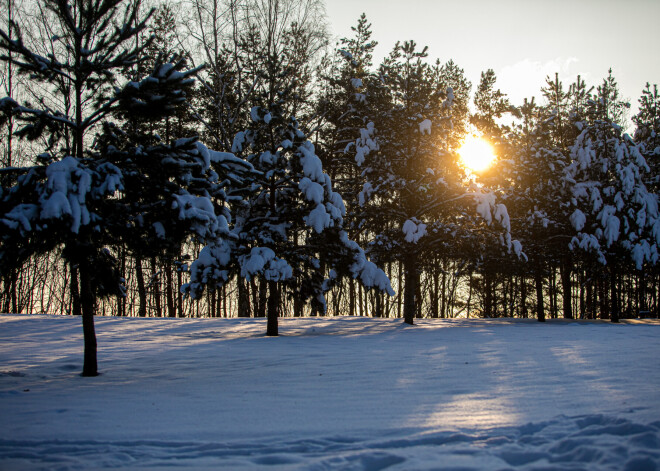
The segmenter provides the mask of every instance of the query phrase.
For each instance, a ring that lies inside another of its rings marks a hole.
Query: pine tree
[[[636,126],[634,134],[635,141],[640,145],[640,150],[651,170],[646,175],[645,183],[649,191],[656,194],[660,193],[660,96],[656,85],[651,86],[647,83],[639,100],[639,113],[632,119]]]
[[[373,86],[369,92],[369,121],[356,142],[356,160],[366,181],[359,196],[361,226],[375,236],[369,248],[378,261],[400,260],[403,266],[405,282],[403,310],[405,322],[412,325],[421,301],[418,291],[423,261],[439,254],[463,253],[472,234],[483,234],[484,227],[477,228],[472,201],[477,201],[477,210],[489,224],[494,218],[507,227],[508,217],[504,206],[495,204],[493,195],[475,187],[470,191],[463,185],[464,175],[456,154],[448,149],[451,124],[451,107],[454,97],[453,89],[445,87],[438,65],[432,66],[425,62],[426,48],[418,52],[414,41],[397,45],[380,67],[377,78],[369,82]]]
[[[192,137],[162,144],[152,135],[144,135],[136,129],[125,131],[113,121],[131,116],[144,120],[157,120],[172,113],[185,104],[186,90],[192,86],[191,71],[181,73],[173,64],[156,64],[148,77],[120,86],[120,71],[130,70],[143,59],[145,44],[135,44],[136,35],[145,30],[149,16],[139,19],[133,4],[122,8],[119,0],[74,1],[50,0],[46,4],[60,20],[59,40],[67,44],[68,56],[47,58],[35,54],[25,46],[20,35],[15,41],[0,31],[0,48],[15,53],[19,70],[62,93],[74,90],[75,105],[70,116],[45,107],[21,105],[8,97],[0,101],[2,111],[16,115],[22,124],[16,134],[29,139],[44,138],[49,145],[36,166],[18,169],[11,185],[2,187],[0,212],[3,229],[0,258],[4,273],[32,254],[47,252],[61,246],[64,259],[80,271],[80,289],[85,350],[83,376],[97,376],[96,345],[94,313],[96,299],[111,294],[121,294],[122,286],[111,247],[124,244],[133,250],[164,251],[192,235],[216,239],[228,231],[227,219],[223,209],[222,184],[227,182],[225,173],[239,173],[248,166],[234,157],[212,152]],[[65,128],[73,135],[73,148],[59,144]],[[209,169],[213,162],[229,169],[221,175]]]
[[[371,40],[372,31],[365,14],[362,14],[356,26],[352,27],[354,37],[341,39],[332,58],[325,58],[329,63],[320,72],[323,78],[321,94],[318,100],[317,115],[324,117],[319,127],[319,142],[317,152],[322,161],[324,167],[335,183],[337,191],[341,193],[349,209],[349,217],[346,221],[351,234],[355,225],[353,219],[358,213],[354,211],[363,182],[360,174],[361,170],[355,163],[355,137],[367,124],[367,107],[366,103],[372,64],[372,53],[378,42]]]
[[[615,101],[618,94],[612,85],[611,73],[587,107],[587,119],[576,124],[581,131],[571,150],[572,163],[566,168],[566,177],[572,193],[572,205],[575,209],[570,216],[570,221],[578,234],[572,239],[571,248],[593,254],[600,263],[608,267],[612,301],[610,319],[617,323],[620,315],[620,298],[616,285],[622,268],[632,263],[640,270],[645,262],[656,264],[658,260],[658,244],[660,240],[660,221],[657,195],[648,192],[643,182],[644,174],[650,170],[638,146],[633,141],[616,122],[622,115],[616,110],[626,109],[625,103]]]
[[[515,112],[515,108],[511,104],[505,93],[498,89],[495,89],[496,81],[496,75],[492,69],[488,69],[486,72],[482,72],[480,82],[475,92],[474,100],[475,112],[471,117],[471,123],[488,139],[497,147],[504,135],[508,130],[508,126],[499,125],[498,120],[502,118],[507,114]]]
[[[311,301],[313,312],[325,312],[326,304],[324,295],[332,285],[346,276],[356,278],[365,286],[393,294],[386,275],[367,259],[361,248],[348,237],[342,226],[345,209],[341,196],[334,191],[329,176],[323,172],[322,165],[313,145],[299,128],[297,120],[283,117],[283,107],[277,102],[267,107],[254,107],[251,111],[252,127],[236,135],[233,150],[250,162],[258,173],[254,175],[252,182],[253,193],[238,207],[233,241],[221,240],[204,248],[199,257],[191,266],[191,282],[185,289],[194,297],[200,296],[206,285],[214,289],[228,282],[234,272],[249,280],[257,276],[267,283],[268,294],[267,309],[267,336],[277,336],[282,292],[305,301]],[[281,99],[286,100],[286,91],[282,91]]]

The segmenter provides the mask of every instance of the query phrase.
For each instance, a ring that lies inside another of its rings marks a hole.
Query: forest
[[[93,332],[93,315],[168,317],[268,317],[268,335],[277,335],[277,317],[337,315],[414,318],[493,317],[611,319],[656,315],[660,296],[658,186],[660,151],[660,98],[655,84],[640,90],[639,112],[632,117],[611,71],[600,83],[588,84],[579,76],[569,85],[550,75],[539,91],[543,99],[511,103],[492,69],[484,70],[478,84],[470,84],[458,63],[429,60],[427,48],[403,37],[379,65],[372,62],[376,44],[367,15],[357,18],[351,35],[335,43],[329,35],[321,0],[130,0],[6,0],[0,33],[2,67],[0,203],[0,313],[82,314],[85,332]],[[484,170],[471,170],[461,161],[459,149],[468,135],[477,135],[491,145],[497,160]],[[453,51],[434,51],[450,58]]]

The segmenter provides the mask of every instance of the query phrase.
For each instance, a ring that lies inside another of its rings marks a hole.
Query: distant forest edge
[[[570,85],[548,76],[541,104],[532,99],[514,105],[499,88],[493,70],[484,71],[474,91],[458,63],[427,62],[427,51],[409,40],[398,44],[379,66],[371,63],[375,43],[366,15],[358,19],[351,36],[331,44],[321,0],[192,0],[153,2],[106,0],[3,0],[0,46],[2,65],[0,205],[0,312],[173,317],[252,317],[338,315],[415,318],[428,317],[618,318],[657,315],[660,294],[658,193],[660,152],[660,100],[655,84],[640,91],[639,112],[631,120],[612,73],[593,86],[578,76]],[[492,144],[498,159],[486,171],[469,172],[457,154],[464,136],[475,131]]]

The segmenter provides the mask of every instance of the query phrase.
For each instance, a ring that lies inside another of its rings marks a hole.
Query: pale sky
[[[465,0],[443,1],[421,0],[326,0],[326,9],[331,30],[337,38],[352,35],[350,27],[356,25],[360,14],[364,11],[372,25],[372,38],[379,42],[375,55],[376,64],[391,50],[397,40],[415,40],[419,46],[429,45],[429,59],[445,61],[452,59],[464,69],[475,90],[482,71],[492,67],[497,76],[499,88],[509,96],[514,104],[521,104],[524,97],[537,96],[546,76],[558,72],[566,88],[580,73],[589,85],[599,85],[611,66],[624,96],[630,100],[633,109],[637,110],[637,101],[646,82],[660,84],[660,0]]]

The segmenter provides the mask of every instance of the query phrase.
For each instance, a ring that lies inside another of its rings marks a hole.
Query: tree
[[[347,224],[352,235],[353,219],[359,212],[353,210],[357,205],[358,195],[362,188],[361,170],[355,163],[355,138],[368,123],[366,98],[369,88],[366,82],[370,80],[373,51],[378,42],[371,40],[372,31],[365,14],[362,14],[356,26],[352,27],[355,36],[342,39],[334,52],[334,57],[326,57],[326,62],[320,71],[323,80],[317,107],[317,115],[322,117],[321,123],[318,127],[319,144],[316,149],[325,169],[329,173],[350,209]]]
[[[191,266],[191,282],[185,289],[194,297],[200,296],[205,286],[215,289],[228,281],[233,272],[245,278],[259,277],[267,283],[268,294],[267,309],[267,336],[278,336],[278,318],[282,291],[305,302],[311,301],[313,312],[326,312],[325,294],[333,284],[347,276],[356,278],[367,287],[394,294],[385,273],[367,260],[363,250],[349,238],[343,228],[345,207],[341,196],[334,191],[329,176],[323,172],[322,165],[313,145],[299,128],[297,120],[282,116],[289,90],[279,92],[279,100],[266,107],[254,107],[251,111],[252,126],[234,138],[233,151],[244,156],[257,172],[252,179],[253,193],[236,209],[237,217],[233,231],[234,241],[220,240],[204,248],[199,257]]]
[[[660,96],[656,85],[651,86],[647,83],[639,100],[639,113],[632,119],[636,126],[634,134],[634,139],[640,146],[640,150],[651,170],[646,175],[645,183],[650,192],[657,194],[660,192]]]
[[[138,20],[135,5],[120,6],[120,0],[47,0],[46,5],[60,21],[58,39],[67,45],[64,56],[42,57],[26,47],[20,35],[14,40],[0,30],[1,48],[13,52],[18,69],[62,94],[74,89],[74,105],[70,116],[43,106],[20,105],[9,97],[0,101],[4,116],[13,112],[23,124],[16,134],[29,139],[45,138],[50,144],[35,166],[17,169],[11,185],[4,186],[1,193],[0,222],[3,226],[0,259],[3,271],[10,270],[31,254],[48,252],[62,245],[63,258],[80,269],[80,288],[85,349],[83,376],[98,375],[94,321],[95,300],[100,297],[121,292],[122,288],[111,247],[122,244],[142,250],[149,244],[153,251],[164,250],[191,235],[217,238],[229,231],[221,199],[226,176],[210,170],[212,162],[237,174],[248,166],[232,156],[212,152],[192,137],[162,144],[155,136],[123,131],[112,119],[138,116],[145,120],[157,120],[185,104],[186,91],[192,84],[191,71],[181,72],[172,64],[156,64],[148,77],[119,86],[119,72],[130,69],[142,60],[145,44],[135,45],[135,36],[146,28],[149,16]],[[73,148],[57,145],[66,128],[73,137]],[[92,142],[90,132],[97,133]]]
[[[368,249],[379,262],[393,259],[402,261],[405,280],[403,310],[405,323],[413,324],[421,300],[418,291],[423,259],[465,247],[467,238],[484,232],[484,227],[476,228],[485,221],[491,222],[495,219],[508,227],[508,218],[504,205],[495,205],[494,196],[474,186],[470,191],[464,184],[464,175],[455,152],[449,151],[447,143],[451,126],[451,107],[454,97],[453,89],[445,87],[438,65],[432,66],[425,62],[426,48],[418,52],[415,42],[398,44],[380,66],[376,79],[368,82],[372,87],[369,93],[369,121],[356,142],[356,162],[361,168],[365,182],[359,197],[361,226],[375,236]],[[477,211],[484,217],[479,224],[475,219],[472,201],[477,201]]]
[[[576,124],[581,131],[571,150],[572,163],[566,168],[566,178],[570,185],[574,210],[569,218],[577,233],[571,243],[571,249],[592,253],[600,263],[608,267],[612,302],[610,318],[614,322],[618,322],[620,313],[619,296],[617,285],[622,266],[632,262],[639,270],[646,263],[656,264],[658,260],[658,244],[660,240],[660,221],[657,195],[649,192],[643,182],[644,173],[650,170],[639,148],[614,120],[620,116],[616,111],[626,107],[611,100],[619,95],[612,88],[613,79],[610,74],[587,107],[587,119]]]

